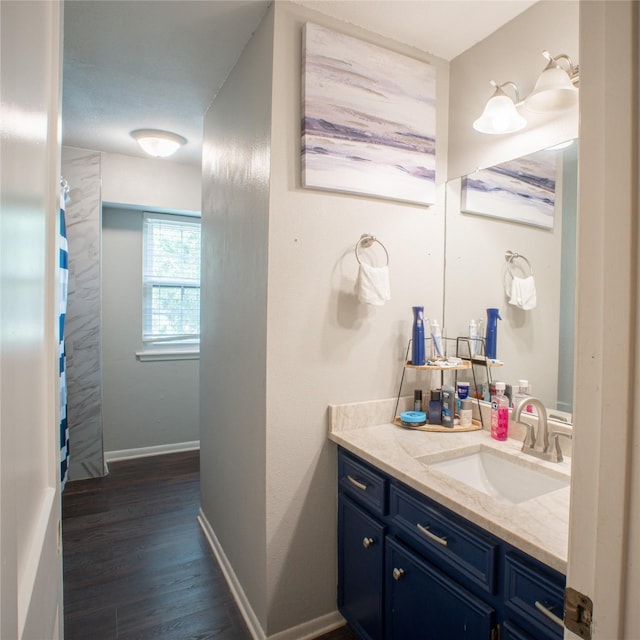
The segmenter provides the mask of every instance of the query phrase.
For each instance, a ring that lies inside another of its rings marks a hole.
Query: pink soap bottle
[[[508,435],[509,415],[509,402],[505,394],[506,383],[502,382],[495,382],[495,393],[491,398],[491,437],[497,440],[502,441],[507,440]]]

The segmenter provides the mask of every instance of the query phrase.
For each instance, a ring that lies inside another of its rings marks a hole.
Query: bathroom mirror
[[[542,400],[551,413],[571,421],[573,397],[577,184],[578,141],[574,140],[567,146],[545,152],[555,154],[555,199],[551,227],[508,217],[491,217],[491,204],[482,216],[465,210],[477,208],[464,200],[464,178],[448,181],[446,195],[445,278],[444,321],[448,336],[467,336],[470,319],[483,319],[486,332],[487,308],[498,307],[503,321],[498,322],[497,358],[504,364],[491,370],[491,378],[516,386],[520,379],[528,380],[531,393]],[[534,309],[525,309],[509,304],[512,277],[525,278],[532,272],[535,284],[536,302]],[[476,366],[478,382],[486,381],[486,373]],[[512,183],[514,176],[503,176],[503,184],[495,187],[500,192],[507,180]],[[507,261],[508,251],[524,257]],[[511,200],[508,207],[495,207],[511,211]]]

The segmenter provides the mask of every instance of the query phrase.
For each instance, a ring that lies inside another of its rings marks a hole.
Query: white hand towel
[[[529,276],[525,278],[513,277],[511,287],[509,303],[524,310],[530,310],[535,308],[537,304],[537,300],[535,284],[533,276]]]
[[[390,292],[389,270],[388,266],[380,267],[375,267],[367,264],[361,263],[359,267],[358,276],[356,284],[356,292],[360,302],[378,306],[382,306],[387,301],[391,299]]]

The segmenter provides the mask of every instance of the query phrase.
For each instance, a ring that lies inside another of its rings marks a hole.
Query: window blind
[[[146,213],[143,222],[143,341],[148,342],[187,342],[199,340],[200,328],[200,279],[201,227],[199,219]]]

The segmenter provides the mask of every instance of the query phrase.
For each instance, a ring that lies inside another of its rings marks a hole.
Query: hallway
[[[199,482],[199,451],[193,451],[110,463],[107,477],[69,482],[63,496],[64,586],[65,640],[190,640],[251,640],[250,635],[196,519],[200,501]],[[346,627],[323,636],[320,640],[355,640],[355,636]]]

